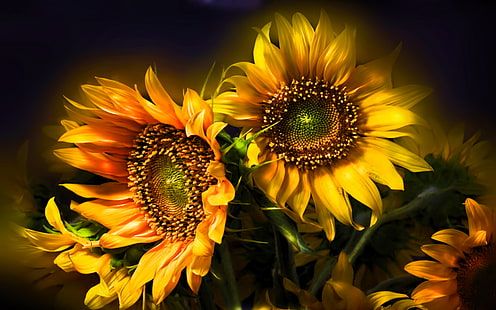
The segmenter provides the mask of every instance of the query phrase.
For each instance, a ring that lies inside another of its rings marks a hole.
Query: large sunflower
[[[303,215],[311,196],[316,207],[317,216],[329,239],[333,239],[335,219],[345,224],[360,228],[353,220],[348,194],[372,209],[372,224],[382,212],[382,203],[375,182],[384,184],[395,190],[403,190],[403,180],[392,164],[397,164],[415,172],[430,170],[430,166],[422,159],[388,139],[408,135],[402,130],[408,126],[424,122],[409,109],[429,93],[428,89],[414,85],[392,88],[391,69],[397,55],[397,50],[387,57],[357,66],[355,52],[355,30],[349,26],[336,35],[326,14],[322,13],[318,24],[315,30],[302,14],[296,12],[291,23],[281,16],[276,14],[278,46],[272,43],[269,35],[271,24],[267,24],[259,31],[254,48],[254,63],[242,62],[233,65],[244,71],[244,75],[231,76],[225,81],[235,86],[234,90],[222,93],[215,100],[214,111],[225,115],[225,119],[232,124],[256,131],[262,129],[267,130],[256,139],[249,152],[250,162],[267,162],[253,174],[255,184],[282,207],[287,203],[300,219],[304,220]]]
[[[496,309],[496,290],[494,284],[496,280],[496,245],[495,241],[496,223],[496,214],[495,210],[479,204],[471,199],[467,199],[465,204],[468,220],[468,235],[464,232],[454,229],[446,229],[439,231],[432,235],[432,239],[446,244],[432,244],[423,246],[421,250],[437,261],[427,260],[415,261],[405,266],[405,270],[413,275],[429,280],[416,287],[412,294],[412,298],[417,302],[425,305],[431,310],[442,309]]]
[[[154,243],[153,247],[142,256],[130,279],[118,294],[121,308],[127,308],[137,301],[145,284],[153,280],[152,290],[153,302],[158,304],[175,288],[184,268],[188,284],[194,292],[198,291],[202,277],[208,272],[215,242],[220,243],[224,232],[227,203],[234,197],[234,188],[225,177],[223,164],[219,161],[221,156],[216,136],[224,127],[224,123],[214,122],[211,108],[196,92],[188,89],[185,93],[182,107],[175,103],[161,85],[154,72],[150,69],[146,72],[145,85],[151,101],[142,97],[138,91],[116,81],[98,78],[99,86],[87,85],[81,87],[91,101],[83,104],[68,100],[71,106],[67,107],[71,120],[62,121],[68,131],[60,137],[60,141],[76,144],[73,147],[55,150],[55,155],[74,167],[105,177],[111,181],[98,185],[72,184],[62,184],[77,195],[93,199],[70,207],[85,217],[100,223],[110,230],[91,245],[110,249],[123,247],[139,243]]]

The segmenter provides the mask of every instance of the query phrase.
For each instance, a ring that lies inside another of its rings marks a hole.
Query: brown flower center
[[[490,245],[474,248],[471,252],[467,254],[465,258],[459,262],[459,267],[457,270],[457,278],[458,294],[460,297],[461,309],[466,310],[491,310],[496,309],[496,246]]]
[[[207,171],[210,161],[214,160],[214,155],[208,144],[203,140],[196,136],[187,137],[184,131],[162,124],[148,125],[135,139],[133,149],[130,153],[128,161],[129,185],[134,194],[134,201],[140,205],[151,227],[168,240],[184,240],[194,238],[196,228],[205,216],[202,203],[202,193],[207,190],[210,185],[215,184],[216,180]]]
[[[303,78],[299,80],[293,80],[290,85],[283,86],[271,99],[264,103],[263,128],[271,127],[264,135],[269,138],[269,149],[289,163],[296,165],[299,169],[314,169],[322,165],[328,165],[337,160],[347,156],[358,136],[358,107],[351,102],[344,90],[319,80],[311,80]]]

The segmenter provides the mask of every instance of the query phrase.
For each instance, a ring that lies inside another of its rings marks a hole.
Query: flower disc
[[[137,137],[128,160],[129,184],[134,194],[134,199],[147,214],[147,219],[152,228],[169,240],[184,240],[194,237],[197,225],[205,218],[202,202],[202,193],[207,190],[209,186],[215,184],[215,180],[207,171],[210,161],[214,160],[214,154],[208,144],[203,140],[196,136],[187,137],[184,131],[175,129],[171,126],[162,124],[148,125]]]
[[[319,80],[310,80],[303,78],[299,80],[293,80],[289,86],[285,85],[266,103],[263,118],[263,128],[270,127],[266,135],[269,139],[269,147],[280,157],[302,169],[314,169],[319,166],[328,164],[335,160],[346,156],[358,136],[357,118],[358,114],[358,107],[349,101],[347,94],[342,89]]]
[[[496,279],[496,247],[492,244],[479,247],[473,249],[467,254],[465,259],[460,259],[460,267],[457,272],[457,282],[458,292],[463,309],[496,309],[496,288],[493,283]]]

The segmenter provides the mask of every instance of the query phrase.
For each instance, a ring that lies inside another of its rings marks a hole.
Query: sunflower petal
[[[391,74],[393,66],[396,60],[402,45],[398,45],[393,52],[385,57],[374,60],[359,66],[354,69],[349,79],[346,83],[347,91],[354,100],[358,101],[380,90],[392,88]]]
[[[453,229],[445,229],[437,232],[433,234],[431,238],[434,240],[445,243],[449,245],[462,252],[467,248],[464,245],[468,237],[466,233]]]
[[[393,163],[397,165],[405,168],[413,172],[433,171],[428,163],[417,155],[413,153],[391,141],[379,138],[371,137],[366,137],[362,140],[371,147],[376,149],[380,151],[390,159]]]
[[[338,86],[344,83],[349,77],[356,63],[356,51],[355,42],[356,30],[353,28],[346,27],[344,31],[333,41],[332,41],[321,60],[324,62],[324,77],[326,81],[330,81],[334,85]]]
[[[372,148],[368,147],[363,147],[363,152],[358,160],[356,161],[356,165],[364,172],[374,181],[378,183],[386,185],[394,190],[404,190],[403,180],[393,165],[390,161],[385,155],[378,151]]]
[[[319,21],[316,28],[310,47],[309,63],[311,67],[310,68],[310,74],[319,77],[323,77],[325,67],[321,62],[319,65],[319,59],[325,50],[334,38],[334,34],[329,17],[324,10],[321,10]]]
[[[464,257],[463,253],[451,246],[442,244],[430,244],[428,245],[423,245],[421,248],[422,251],[431,257],[435,259],[444,265],[454,268],[458,267],[458,259]]]
[[[457,288],[456,281],[450,280],[445,281],[426,281],[417,286],[412,293],[412,298],[418,303],[422,304],[433,300],[441,297],[448,296],[455,293]]]
[[[336,185],[343,188],[344,190],[360,202],[371,209],[373,213],[371,224],[373,224],[377,218],[382,212],[382,201],[376,185],[366,176],[359,172],[352,163],[343,163],[335,168],[333,172],[336,181]]]
[[[110,229],[122,225],[131,221],[140,214],[140,209],[136,206],[134,202],[129,200],[121,202],[96,199],[79,204],[75,202],[71,203],[71,209],[77,212],[83,216],[99,223]]]
[[[368,131],[382,131],[395,130],[406,126],[415,124],[419,125],[428,126],[425,120],[424,120],[411,111],[403,108],[392,106],[373,106],[363,111],[364,115],[366,115],[366,120],[363,128]]]
[[[370,106],[377,105],[386,105],[400,107],[406,109],[410,109],[423,99],[429,95],[432,90],[429,88],[417,85],[409,85],[388,89],[384,89],[372,94],[360,101],[360,106],[362,109]]]
[[[443,265],[438,262],[423,260],[415,261],[410,263],[405,266],[405,270],[411,274],[416,276],[422,278],[429,280],[441,281],[446,280],[451,280],[456,278],[456,272],[452,269]]]
[[[352,210],[348,200],[344,196],[342,189],[337,187],[334,180],[332,178],[331,172],[326,169],[322,168],[315,171],[311,182],[312,190],[312,196],[315,202],[316,208],[326,208],[337,220],[346,225],[352,226],[356,229],[362,229],[362,227],[353,221]]]
[[[96,185],[74,184],[70,184],[66,183],[60,185],[64,187],[78,195],[85,198],[96,198],[110,200],[120,200],[131,199],[133,195],[126,184],[115,182],[109,182],[104,184]]]
[[[149,67],[145,75],[145,83],[146,89],[152,100],[157,106],[165,115],[168,115],[174,119],[175,117],[175,123],[180,122],[178,123],[186,124],[181,114],[181,109],[173,100],[167,92],[163,87],[153,69]]]

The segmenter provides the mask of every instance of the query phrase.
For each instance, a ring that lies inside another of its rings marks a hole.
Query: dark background
[[[274,12],[279,11],[287,17],[297,11],[304,12],[315,24],[321,7],[327,11],[339,29],[345,23],[358,25],[359,57],[364,60],[378,57],[392,50],[400,41],[404,45],[394,72],[397,85],[409,83],[423,84],[433,88],[434,92],[426,104],[435,107],[427,109],[441,116],[450,124],[465,122],[469,131],[481,130],[485,138],[493,139],[494,126],[495,55],[494,36],[495,5],[484,2],[418,1],[377,1],[367,4],[356,1],[315,1],[301,5],[305,1],[232,0],[167,1],[153,4],[137,1],[97,1],[12,1],[1,8],[0,34],[1,84],[0,105],[1,109],[0,136],[2,169],[7,169],[20,145],[27,140],[33,141],[35,154],[30,157],[33,162],[43,162],[36,151],[47,144],[42,128],[57,124],[63,116],[63,94],[75,99],[81,98],[78,88],[81,83],[94,83],[94,75],[119,79],[131,85],[141,85],[147,66],[155,65],[167,89],[178,99],[185,87],[200,89],[203,79],[214,61],[224,66],[240,60],[250,60],[252,46],[256,33],[250,28],[271,20]],[[30,304],[29,295],[17,300],[16,292],[18,287],[14,285],[5,295],[16,301]]]

